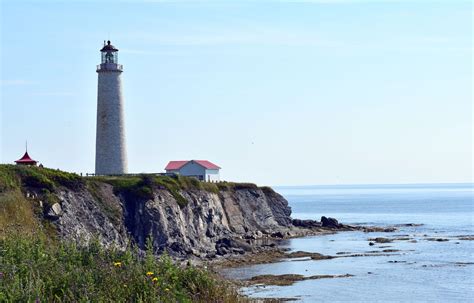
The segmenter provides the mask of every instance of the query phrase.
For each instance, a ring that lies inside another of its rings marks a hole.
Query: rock
[[[253,234],[251,234],[247,233],[244,237],[244,239],[251,240],[255,240],[257,239],[255,235]]]
[[[143,176],[135,176],[143,179],[135,185],[120,186],[109,184],[106,177],[85,179],[73,186],[58,183],[54,190],[43,194],[43,188],[34,188],[39,194],[39,199],[34,201],[35,206],[43,204],[42,214],[54,224],[59,239],[84,244],[96,237],[103,247],[112,247],[122,250],[126,249],[129,243],[135,243],[140,250],[145,250],[147,239],[151,236],[153,246],[157,253],[166,251],[174,257],[195,256],[211,256],[219,253],[221,255],[251,251],[258,247],[262,248],[262,243],[271,243],[270,234],[280,238],[285,237],[292,228],[291,210],[286,199],[268,187],[262,188],[234,183],[228,185],[213,187],[211,191],[205,187],[191,184],[169,190],[168,187],[145,180]],[[35,194],[25,187],[21,192],[30,198],[34,198]],[[113,178],[125,180],[131,176],[118,176]],[[250,240],[249,244],[239,238]]]
[[[224,255],[228,254],[229,251],[225,247],[221,246],[222,247],[218,247],[216,250],[216,254],[219,255],[223,256]]]
[[[324,216],[322,216],[321,219],[321,223],[322,227],[336,228],[341,227],[341,224],[334,218],[329,217],[327,218]]]
[[[297,274],[292,274],[274,275],[268,274],[266,275],[260,275],[252,277],[249,281],[250,284],[277,285],[275,286],[288,286],[294,284],[295,282],[309,280],[323,279],[332,278],[341,278],[354,277],[350,274],[340,275],[321,275],[305,276]]]
[[[444,242],[450,241],[448,240],[450,239],[440,238],[428,238],[425,240],[429,241]]]
[[[271,234],[271,237],[276,238],[283,238],[285,237],[283,233],[280,231],[276,232],[275,232]]]
[[[369,246],[374,246],[375,244],[376,243],[370,242],[369,241]]]
[[[368,239],[370,240],[368,241],[373,241],[377,243],[388,243],[392,242],[392,240],[387,238],[379,237],[375,238]]]
[[[379,227],[371,226],[367,227],[365,226],[361,228],[364,232],[393,232],[397,230],[395,227]]]
[[[252,251],[252,247],[248,244],[240,240],[228,238],[222,238],[217,241],[215,245],[217,251],[220,248],[224,248],[227,252],[233,249],[239,250],[237,251],[240,252],[240,250],[245,251]]]
[[[53,219],[58,219],[62,214],[62,208],[60,204],[58,203],[54,203],[50,208],[47,214],[47,216]]]
[[[269,243],[267,244],[263,244],[262,247],[273,247],[271,248],[276,247],[276,244],[274,243]]]
[[[174,242],[170,244],[169,243],[168,249],[169,247],[168,252],[169,252],[174,255],[179,255],[184,256],[192,253],[193,252],[192,249],[191,249],[184,244],[180,242]]]
[[[232,253],[237,254],[244,254],[245,252],[246,251],[240,248],[232,248]]]
[[[297,227],[310,228],[315,228],[320,227],[322,226],[321,222],[320,222],[313,220],[309,220],[293,219],[292,222],[293,225]]]

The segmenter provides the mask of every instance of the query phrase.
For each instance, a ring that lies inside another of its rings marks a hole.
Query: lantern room
[[[100,50],[101,52],[101,62],[102,64],[111,63],[117,64],[118,62],[118,49],[111,45],[111,41],[109,40],[106,44],[104,40],[104,45],[102,49]]]

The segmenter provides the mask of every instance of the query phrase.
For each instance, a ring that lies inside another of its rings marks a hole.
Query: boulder
[[[47,214],[50,218],[56,219],[60,217],[62,214],[62,208],[60,204],[58,203],[54,203],[50,208]]]
[[[222,238],[217,241],[215,245],[217,253],[218,255],[219,253],[220,255],[219,250],[227,252],[230,250],[234,249],[246,251],[252,251],[252,247],[248,244],[243,241],[235,239],[229,238]]]
[[[334,218],[322,216],[321,219],[321,223],[322,227],[336,228],[341,227],[341,224]]]
[[[293,225],[297,227],[308,228],[315,228],[320,227],[322,226],[321,222],[320,222],[313,220],[309,220],[293,219],[292,222]]]
[[[276,238],[284,238],[285,235],[280,231],[276,232],[275,232],[271,234],[271,237]]]
[[[216,254],[218,255],[222,255],[220,256],[228,254],[228,252],[227,248],[220,246],[222,247],[218,247],[216,250]]]

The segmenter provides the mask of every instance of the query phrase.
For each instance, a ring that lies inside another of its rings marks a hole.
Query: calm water
[[[314,261],[290,261],[252,266],[230,270],[226,274],[230,277],[243,279],[262,274],[286,274],[290,273],[309,275],[353,273],[354,277],[346,278],[311,280],[303,281],[286,287],[260,286],[243,289],[243,292],[253,297],[287,297],[297,298],[299,302],[343,301],[348,302],[474,302],[474,241],[458,240],[461,235],[474,235],[474,193],[472,184],[427,184],[421,185],[334,186],[294,187],[281,187],[275,189],[287,198],[293,210],[293,217],[305,219],[319,219],[323,215],[337,218],[340,222],[351,224],[364,224],[382,226],[409,223],[418,223],[424,225],[416,227],[401,227],[399,231],[392,233],[343,232],[333,235],[303,238],[284,241],[280,244],[294,251],[300,250],[335,255],[339,252],[361,253],[371,251],[382,251],[386,245],[401,251],[385,256],[353,257]],[[393,238],[407,235],[418,242],[400,241],[370,246],[368,239],[377,236]],[[450,240],[444,242],[428,241],[429,237],[444,238]]]

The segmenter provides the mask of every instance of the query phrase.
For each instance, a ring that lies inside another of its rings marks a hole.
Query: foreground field
[[[104,249],[93,241],[90,245],[82,247],[71,243],[54,243],[39,235],[27,235],[17,236],[12,234],[0,241],[0,302],[172,302],[244,302],[243,298],[239,297],[232,285],[218,278],[208,271],[189,265],[181,267],[176,265],[165,255],[157,259],[149,249],[141,258],[138,251],[132,248],[124,252]]]

